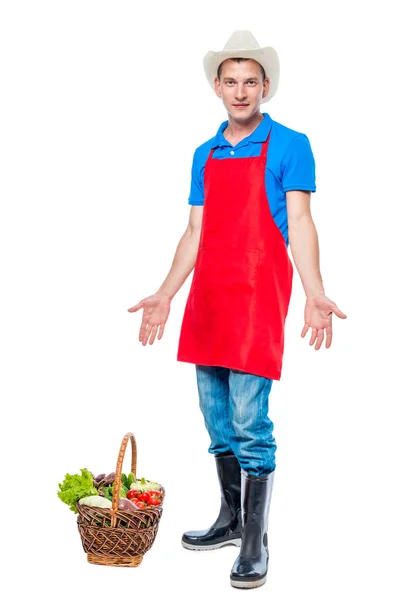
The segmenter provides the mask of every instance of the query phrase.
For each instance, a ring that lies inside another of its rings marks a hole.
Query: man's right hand
[[[155,294],[142,300],[136,305],[128,309],[128,312],[135,312],[143,308],[142,322],[139,335],[139,340],[144,347],[149,340],[149,345],[152,345],[158,332],[158,339],[161,339],[164,331],[165,325],[169,315],[170,309],[171,299],[169,296],[160,294]]]

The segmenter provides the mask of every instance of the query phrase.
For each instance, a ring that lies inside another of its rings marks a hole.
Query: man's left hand
[[[307,298],[304,314],[305,323],[300,336],[304,338],[310,327],[313,328],[309,344],[312,346],[316,341],[315,350],[319,350],[324,340],[324,331],[326,331],[326,348],[331,347],[332,337],[332,313],[342,319],[348,318],[337,306],[334,302],[324,295]]]

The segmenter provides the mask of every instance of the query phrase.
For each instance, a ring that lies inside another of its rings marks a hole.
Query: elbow
[[[311,239],[315,235],[316,229],[312,218],[310,214],[306,215],[303,215],[298,218],[292,219],[288,221],[288,237],[290,246],[296,245],[297,242],[304,242]]]
[[[289,231],[291,230],[296,231],[300,228],[313,224],[313,220],[310,212],[305,212],[295,216],[288,217],[288,227]]]
[[[288,227],[289,237],[296,234],[301,229],[305,222],[304,217],[299,217],[297,218],[293,218],[288,220]]]
[[[189,224],[186,230],[186,233],[190,238],[195,239],[199,239],[200,237],[201,227],[194,226],[190,224]]]

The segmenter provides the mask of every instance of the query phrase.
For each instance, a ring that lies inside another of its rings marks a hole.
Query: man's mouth
[[[248,104],[234,104],[232,105],[236,108],[245,108],[249,106]]]

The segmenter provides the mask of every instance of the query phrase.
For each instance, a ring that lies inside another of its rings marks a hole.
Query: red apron
[[[184,313],[179,342],[177,360],[202,365],[221,366],[277,380],[280,380],[284,345],[284,329],[292,288],[293,267],[288,254],[284,238],[272,217],[265,187],[265,176],[269,136],[262,146],[261,155],[255,157],[218,159],[212,158],[214,148],[210,153],[205,166],[204,179],[205,198],[199,247],[190,290]]]

